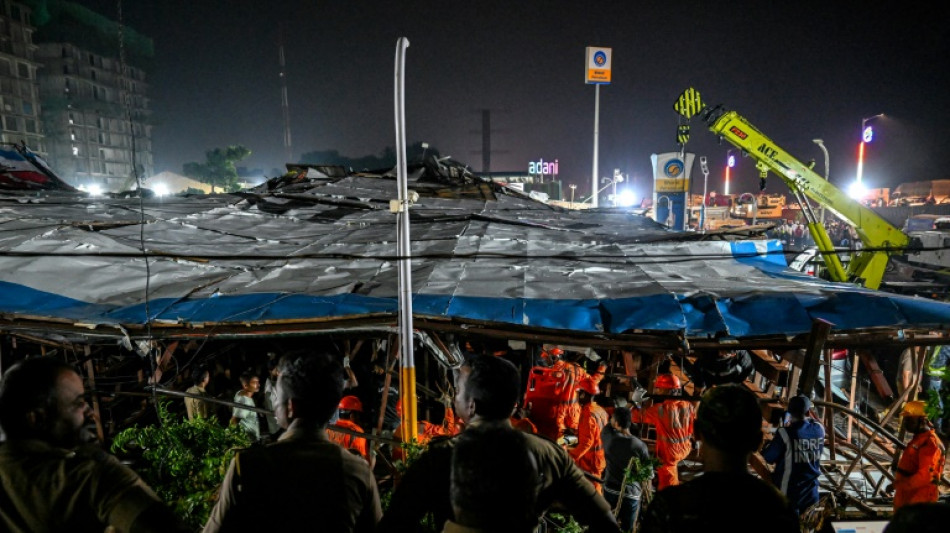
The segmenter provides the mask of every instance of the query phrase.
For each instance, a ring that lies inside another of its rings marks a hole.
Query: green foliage
[[[934,420],[938,418],[945,418],[950,417],[950,390],[943,386],[939,391],[927,390],[928,396],[926,399],[927,403],[925,411],[930,420]],[[943,380],[950,380],[950,365],[940,368],[928,367],[926,370],[929,375],[935,378]],[[944,409],[941,410],[939,400],[941,396]]]
[[[186,176],[211,185],[215,193],[218,187],[227,192],[232,192],[239,189],[239,178],[235,164],[249,156],[252,152],[243,146],[233,145],[224,149],[216,148],[206,152],[206,159],[205,163],[192,162],[186,163],[183,167],[183,172]]]
[[[584,529],[572,516],[558,513],[549,513],[545,515],[544,520],[549,530],[561,533],[583,533]]]
[[[137,457],[135,469],[139,474],[173,510],[188,527],[198,531],[204,525],[214,504],[217,492],[232,458],[239,449],[248,447],[251,443],[247,434],[238,426],[223,427],[213,419],[184,420],[169,412],[168,401],[161,401],[157,407],[161,425],[129,428],[116,435],[112,445],[112,452]]]
[[[395,461],[393,464],[399,476],[405,474],[408,469],[422,454],[427,448],[427,444],[420,444],[417,439],[407,443],[400,443],[403,459]],[[427,513],[420,524],[421,530],[425,533],[438,533],[442,531],[442,524],[435,525],[433,514]],[[381,491],[380,495],[381,505],[384,512],[390,505],[394,488],[391,487],[387,490]]]
[[[925,409],[925,413],[928,419],[932,421],[942,417],[944,415],[940,405],[940,392],[933,390],[929,390],[927,393]],[[950,399],[945,396],[943,400],[945,407],[947,404],[947,400]]]
[[[639,483],[653,479],[656,468],[662,463],[655,457],[650,457],[647,461],[641,462],[638,457],[632,457],[627,467],[624,472],[624,479],[625,483]]]

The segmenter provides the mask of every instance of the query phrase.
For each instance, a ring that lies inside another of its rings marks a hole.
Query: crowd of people
[[[767,237],[781,240],[785,249],[790,250],[802,250],[811,246],[815,246],[815,242],[806,224],[798,221],[785,221],[766,232]],[[852,226],[848,225],[833,217],[827,217],[824,223],[825,229],[833,245],[839,247],[853,249],[860,247],[861,242],[857,237]]]
[[[800,531],[800,517],[818,503],[819,466],[826,434],[807,396],[790,397],[786,419],[766,441],[759,399],[746,386],[745,354],[733,352],[705,353],[685,370],[702,388],[702,396],[686,395],[668,360],[660,364],[647,402],[606,402],[600,388],[606,367],[601,363],[592,371],[552,350],[538,361],[569,378],[574,398],[548,413],[558,426],[554,438],[539,433],[523,403],[525,386],[520,369],[502,353],[484,348],[466,356],[454,378],[454,391],[445,410],[446,423],[426,435],[427,446],[400,477],[384,513],[367,436],[360,424],[365,405],[355,393],[356,378],[347,358],[316,350],[296,350],[267,358],[263,394],[257,371],[243,371],[226,418],[203,399],[214,376],[207,369],[196,369],[183,406],[187,417],[213,417],[242,428],[260,443],[236,454],[228,469],[204,532],[295,530],[319,520],[320,531],[411,532],[429,515],[444,532],[534,532],[547,512],[556,510],[574,517],[588,532],[678,532],[710,529]],[[101,531],[108,526],[119,532],[184,531],[177,518],[134,471],[98,447],[88,433],[91,415],[82,379],[73,367],[48,356],[24,359],[5,372],[0,383],[0,423],[5,439],[0,450],[0,529],[7,531]],[[897,467],[893,483],[895,511],[937,501],[945,451],[919,401],[908,401],[902,409],[903,425],[912,438]],[[763,479],[749,471],[750,456],[757,453],[773,468],[771,479]],[[702,466],[702,472],[684,481],[678,475],[679,463],[692,454]],[[655,449],[652,455],[636,424],[651,426],[655,432]],[[656,480],[632,475],[656,461]],[[373,387],[386,396],[386,379]]]

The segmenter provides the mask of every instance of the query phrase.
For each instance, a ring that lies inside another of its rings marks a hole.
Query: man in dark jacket
[[[604,472],[604,495],[609,504],[616,509],[618,501],[622,501],[618,514],[621,530],[625,532],[632,531],[640,508],[641,494],[641,481],[624,478],[628,468],[635,472],[633,462],[635,458],[641,466],[648,464],[650,460],[648,446],[630,432],[631,422],[631,410],[626,407],[616,407],[611,415],[610,424],[602,433],[606,459],[606,468]]]
[[[329,440],[326,428],[342,397],[345,375],[338,358],[331,354],[298,352],[281,357],[274,416],[284,431],[276,442],[238,452],[232,460],[224,479],[218,500],[204,529],[205,533],[321,530],[345,533],[372,533],[382,513],[377,484],[367,461]],[[319,512],[315,512],[314,503],[319,502]]]
[[[817,419],[807,416],[812,404],[806,396],[800,395],[789,399],[788,410],[789,420],[785,426],[778,429],[774,437],[761,453],[767,463],[775,465],[772,477],[773,483],[788,499],[798,514],[802,514],[818,501],[818,479],[820,475],[820,460],[822,455],[825,436],[825,428]]]
[[[768,483],[751,474],[749,470],[748,461],[752,453],[759,449],[762,441],[762,413],[755,395],[743,386],[734,384],[724,384],[711,389],[701,398],[695,424],[696,437],[700,442],[703,461],[703,473],[690,481],[659,491],[645,509],[640,533],[691,533],[699,531],[722,531],[741,532],[765,529],[772,533],[800,533],[799,520],[783,495]]]
[[[450,479],[452,452],[458,436],[432,439],[428,449],[414,462],[398,484],[377,531],[404,533],[416,531],[423,517],[429,512],[433,513],[436,525],[440,526],[453,517],[450,499]],[[608,504],[587,479],[565,450],[549,439],[534,434],[525,434],[526,444],[536,461],[540,477],[540,486],[534,514],[538,518],[557,501],[581,523],[589,526],[588,532],[618,532],[619,528]],[[509,419],[518,404],[521,391],[521,384],[516,367],[507,360],[489,355],[480,354],[471,356],[460,367],[456,383],[455,413],[468,429],[487,424],[510,425]]]

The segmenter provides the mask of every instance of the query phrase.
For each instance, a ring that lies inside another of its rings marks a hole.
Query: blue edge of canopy
[[[465,319],[581,332],[618,334],[635,330],[685,332],[687,336],[720,335],[746,337],[809,332],[814,318],[831,322],[835,330],[852,330],[879,327],[930,327],[950,323],[950,304],[847,286],[835,285],[788,270],[781,252],[781,242],[769,240],[765,256],[750,242],[731,243],[735,260],[753,266],[768,276],[833,287],[835,291],[824,291],[821,295],[786,293],[751,293],[744,296],[721,298],[705,293],[687,295],[668,293],[626,298],[581,300],[473,297],[423,294],[413,294],[413,314],[419,316]],[[344,318],[375,314],[395,314],[398,309],[397,299],[348,294],[320,296],[300,294],[261,293],[181,299],[166,298],[149,301],[153,321],[189,324],[220,324],[303,319]],[[100,324],[140,324],[145,322],[145,305],[113,306],[89,303],[0,280],[0,312]]]

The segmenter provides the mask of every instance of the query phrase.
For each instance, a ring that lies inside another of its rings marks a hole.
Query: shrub
[[[231,460],[239,449],[249,447],[251,438],[238,426],[223,427],[214,419],[197,418],[189,421],[169,412],[168,401],[160,401],[157,406],[160,426],[133,427],[122,431],[114,438],[111,450],[115,453],[133,458],[136,470],[143,479],[188,527],[199,530],[204,526],[216,501],[217,493]]]

